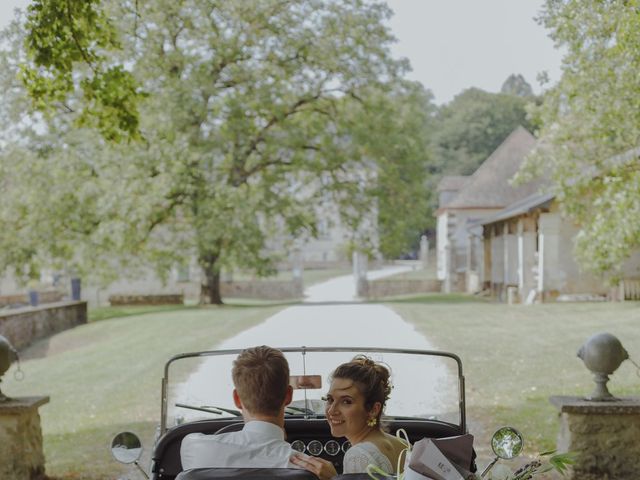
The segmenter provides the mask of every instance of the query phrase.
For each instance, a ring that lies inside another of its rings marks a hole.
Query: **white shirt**
[[[284,431],[277,425],[266,422],[254,420],[246,423],[241,431],[224,433],[217,435],[209,435],[198,433],[189,434],[183,438],[180,451],[183,470],[212,467],[216,468],[233,467],[278,468],[298,468],[288,460],[295,451],[284,439]]]

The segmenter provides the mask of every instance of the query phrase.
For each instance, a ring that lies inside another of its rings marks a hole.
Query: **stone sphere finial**
[[[609,375],[613,374],[623,361],[628,359],[628,353],[623,347],[621,343],[614,335],[607,333],[600,333],[590,337],[578,351],[577,356],[582,359],[588,369],[594,373],[594,380],[596,384],[595,390],[586,400],[601,401],[608,401],[617,400],[608,390],[606,384],[609,379]]]

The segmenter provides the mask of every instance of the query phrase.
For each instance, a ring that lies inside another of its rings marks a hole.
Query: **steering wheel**
[[[214,435],[218,435],[218,434],[230,432],[234,432],[242,430],[244,426],[244,422],[235,422],[229,424],[222,427],[214,433]]]

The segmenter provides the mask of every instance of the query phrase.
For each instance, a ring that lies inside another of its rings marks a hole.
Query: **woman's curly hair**
[[[389,369],[386,365],[379,363],[364,355],[358,355],[349,362],[339,365],[334,371],[331,376],[333,378],[340,378],[353,380],[354,384],[363,395],[365,400],[365,409],[370,410],[377,401],[381,404],[381,408],[377,418],[379,426],[381,416],[392,389]]]

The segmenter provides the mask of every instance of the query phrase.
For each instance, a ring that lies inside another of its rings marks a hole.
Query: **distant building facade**
[[[439,183],[438,190],[440,203],[436,213],[437,221],[436,244],[438,268],[438,279],[443,281],[443,291],[476,291],[481,287],[479,276],[469,273],[469,262],[476,262],[478,256],[482,254],[478,238],[469,236],[469,226],[480,220],[537,191],[541,182],[533,182],[517,187],[512,186],[509,181],[519,169],[527,155],[532,151],[536,144],[536,138],[523,127],[517,127],[471,176],[465,177],[446,177]],[[483,230],[478,225],[475,230],[476,236]]]

